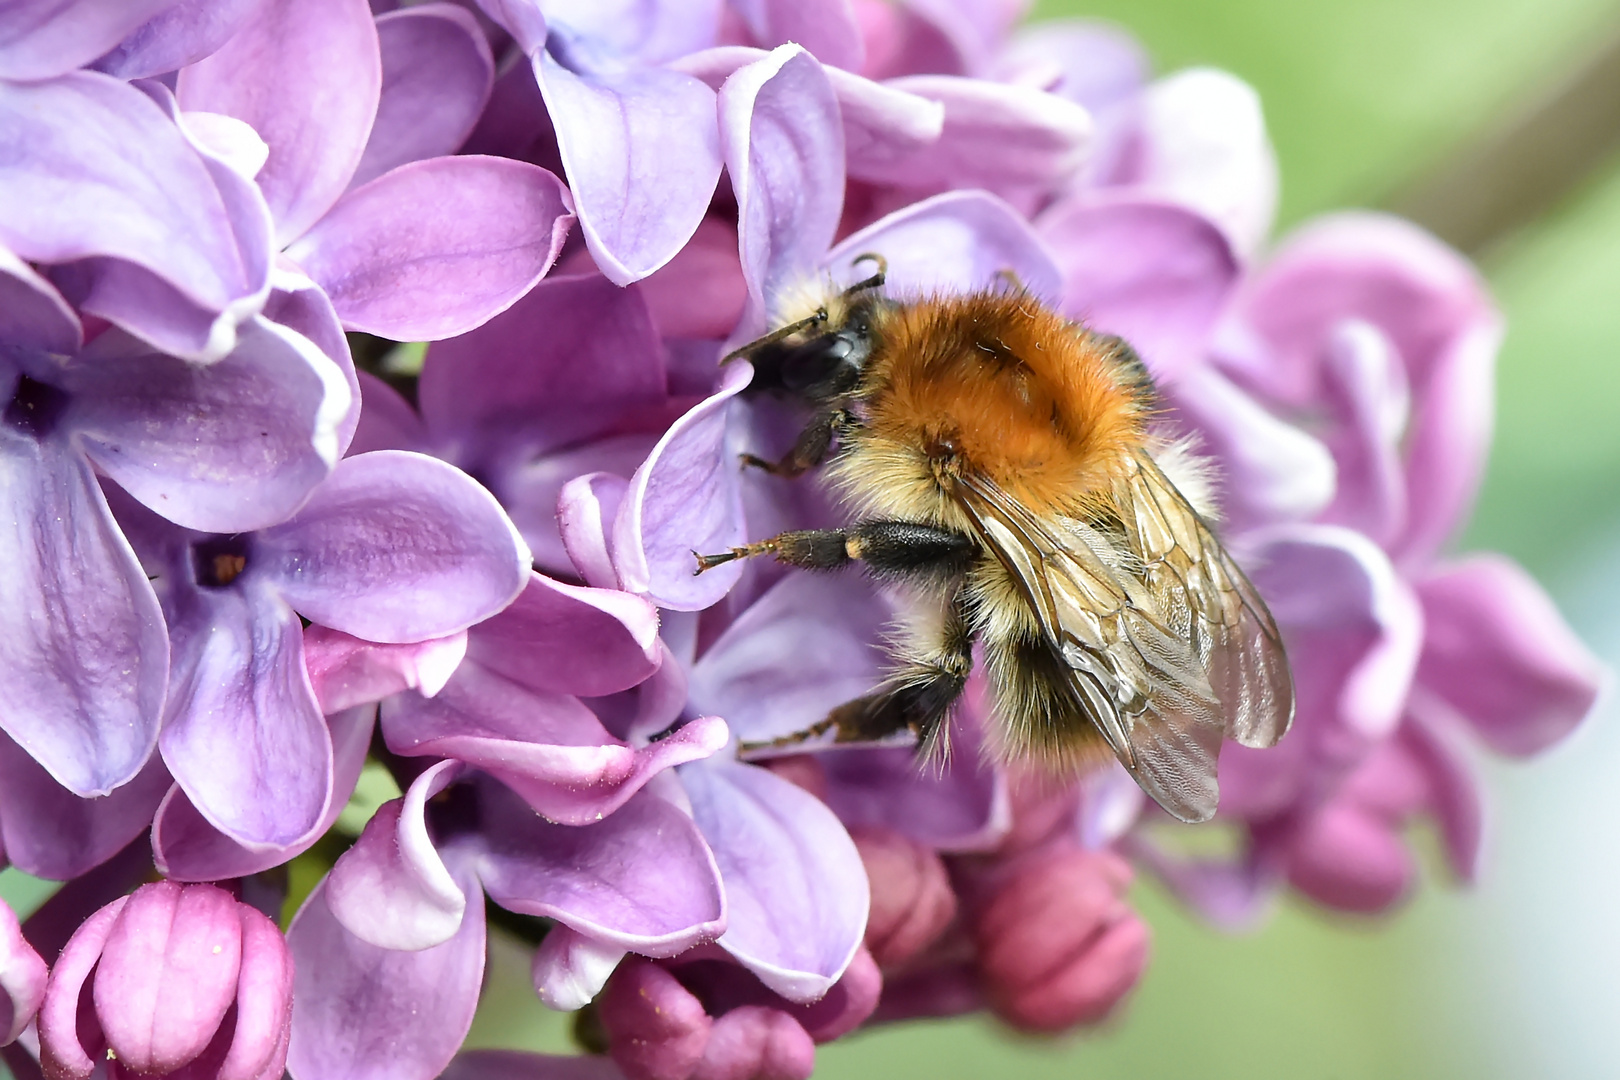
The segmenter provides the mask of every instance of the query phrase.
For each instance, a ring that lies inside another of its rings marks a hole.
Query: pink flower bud
[[[904,963],[932,944],[957,915],[957,900],[942,861],[933,850],[895,831],[879,827],[857,827],[850,830],[866,870],[872,894],[865,941],[879,967],[888,968]]]
[[[814,1067],[814,1044],[810,1036],[795,1019],[780,1010],[764,1006],[742,1006],[726,1013],[715,1021],[701,1060],[692,1075],[692,1080],[807,1080]]]
[[[98,1060],[107,1059],[109,1076],[162,1077],[184,1070],[189,1080],[273,1080],[283,1073],[291,1019],[292,959],[281,933],[265,916],[213,885],[186,885],[165,881],[147,885],[104,907],[86,920],[64,947],[47,986],[39,1020],[42,1065],[49,1080],[86,1080]]]
[[[1122,898],[1132,876],[1128,864],[1112,853],[1060,846],[1036,852],[1008,868],[974,920],[980,975],[992,1009],[1010,1026],[1033,1032],[1054,1032],[1103,1019],[1135,985],[1145,968],[1149,936],[1146,926]]]
[[[610,1055],[630,1080],[688,1080],[702,1059],[714,1024],[698,999],[686,989],[663,967],[638,957],[627,957],[608,982],[600,999],[600,1019],[609,1037]]]

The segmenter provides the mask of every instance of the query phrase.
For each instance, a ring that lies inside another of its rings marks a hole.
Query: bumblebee
[[[1291,724],[1295,697],[1276,625],[1256,591],[1168,472],[1194,494],[1207,485],[1186,447],[1154,439],[1157,394],[1142,362],[1125,342],[1062,318],[1014,283],[965,295],[907,300],[885,294],[883,259],[868,255],[877,272],[738,351],[757,368],[751,389],[786,393],[808,404],[813,415],[789,452],[776,462],[745,454],[745,463],[788,478],[822,465],[855,520],[845,528],[790,532],[697,559],[697,573],[726,562],[768,554],[795,567],[826,571],[861,562],[877,577],[910,584],[919,601],[887,682],[806,730],[768,744],[779,747],[831,735],[836,742],[880,740],[909,729],[925,748],[938,745],[972,668],[974,643],[980,642],[994,697],[989,746],[1003,759],[1065,778],[1117,758],[1152,799],[1181,821],[1204,821],[1214,814],[1218,798],[1216,763],[1223,737],[1254,748],[1274,745]]]

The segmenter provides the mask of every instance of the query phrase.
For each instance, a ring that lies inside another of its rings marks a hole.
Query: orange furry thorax
[[[1050,311],[1019,291],[890,304],[878,311],[862,395],[867,420],[855,446],[843,472],[847,481],[870,469],[922,499],[918,486],[931,480],[936,491],[951,484],[951,475],[970,470],[987,478],[1024,505],[1078,516],[1107,497],[1118,462],[1144,440],[1145,405],[1141,390],[1119,369],[1110,342]]]

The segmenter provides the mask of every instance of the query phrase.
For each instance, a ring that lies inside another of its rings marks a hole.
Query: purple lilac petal
[[[175,0],[52,0],[29,2],[8,3],[0,15],[0,78],[20,81],[41,80],[64,74],[86,65],[113,46]]]
[[[422,773],[399,799],[390,800],[376,811],[353,846],[338,859],[325,883],[325,900],[332,917],[362,941],[380,948],[413,951],[434,947],[452,939],[459,932],[469,898],[440,856],[429,833],[425,815],[426,802],[441,792],[464,771],[459,762],[443,761]]]
[[[47,965],[23,935],[15,913],[8,905],[0,904],[0,994],[4,994],[4,1001],[0,1003],[0,1045],[8,1045],[16,1040],[26,1026],[32,1022],[44,996],[48,974]]]
[[[559,510],[565,486],[583,475],[613,474],[621,483],[644,462],[654,447],[662,430],[651,430],[645,432],[608,436],[537,457],[505,473],[498,481],[492,478],[512,519],[533,552],[536,568],[571,576],[580,572],[572,563],[560,531]],[[671,409],[663,410],[672,421],[677,413]]]
[[[1209,220],[1175,205],[1129,197],[1068,200],[1042,215],[1036,227],[1065,275],[1061,311],[1097,330],[1118,335],[1130,342],[1156,378],[1172,381],[1182,372],[1203,361],[1205,342],[1240,273],[1229,243]]]
[[[610,78],[577,75],[543,52],[535,57],[534,68],[556,129],[559,146],[587,244],[604,275],[621,285],[643,278],[669,261],[691,236],[706,212],[722,165],[714,92],[693,76],[662,69],[635,69]]]
[[[1356,320],[1346,320],[1334,328],[1324,349],[1323,366],[1326,411],[1341,421],[1323,434],[1335,460],[1338,481],[1335,499],[1318,520],[1356,528],[1384,546],[1394,542],[1405,522],[1407,494],[1400,452],[1409,414],[1410,399],[1404,371],[1387,338],[1372,325]]]
[[[1009,30],[1024,17],[1031,5],[1030,0],[905,0],[905,6],[940,30],[957,49],[963,60],[967,74],[976,75],[988,61],[990,49],[1005,38]]]
[[[296,613],[267,586],[250,573],[229,587],[197,590],[176,600],[181,610],[171,622],[174,662],[166,722],[160,739],[165,763],[194,806],[212,825],[242,845],[259,850],[290,845],[308,834],[325,813],[332,789],[333,749],[325,721],[318,709],[303,661],[302,628]]]
[[[431,3],[385,14],[376,20],[382,67],[382,82],[377,114],[363,155],[349,186],[360,186],[401,164],[456,152],[470,134],[490,96],[494,75],[494,63],[487,38],[470,12],[451,3]]]
[[[717,552],[746,542],[736,451],[728,442],[729,401],[750,382],[753,368],[744,360],[736,360],[724,367],[719,389],[673,424],[634,476],[614,524],[612,544],[618,577],[626,591],[647,596],[660,606],[677,610],[701,610],[720,600],[740,578],[743,566],[733,562],[696,577],[693,551]]]
[[[844,149],[839,108],[828,79],[814,57],[797,46],[782,46],[761,60],[736,71],[718,92],[721,144],[738,207],[741,260],[753,310],[748,319],[751,330],[764,331],[767,313],[780,305],[783,291],[802,285],[833,241],[842,211]]]
[[[1010,272],[1036,297],[1054,304],[1062,294],[1063,275],[1046,248],[1022,217],[1004,201],[984,191],[948,192],[907,206],[843,240],[828,255],[824,263],[837,283],[854,282],[866,267],[854,265],[858,256],[874,252],[887,259],[889,289],[902,296],[924,296],[933,293],[954,294],[991,287],[1004,272]]]
[[[621,476],[608,473],[594,473],[579,476],[565,484],[560,494],[556,511],[561,539],[568,558],[588,585],[599,588],[619,588],[619,581],[612,563],[609,541],[610,528],[629,486],[628,481]]]
[[[491,899],[508,910],[551,918],[598,942],[653,956],[673,956],[701,941],[712,940],[726,925],[726,908],[716,862],[691,818],[668,802],[650,793],[640,793],[606,818],[587,825],[556,825],[537,817],[507,790],[486,782],[481,789],[483,851],[478,860],[478,873]]]
[[[178,97],[184,109],[224,113],[248,122],[266,141],[272,153],[257,179],[275,218],[277,245],[283,246],[300,236],[332,207],[347,186],[363,153],[377,110],[381,81],[379,46],[371,11],[365,0],[263,0],[254,15],[222,49],[180,73]]]
[[[824,718],[831,709],[871,691],[887,675],[890,661],[881,646],[882,632],[894,619],[894,610],[861,574],[851,572],[827,576],[800,572],[790,573],[746,609],[701,656],[690,670],[689,700],[694,711],[724,716],[743,741],[762,741],[801,730]]]
[[[548,29],[540,5],[540,0],[477,0],[477,6],[490,19],[510,34],[523,54],[530,55],[545,44],[548,34]]]
[[[256,529],[286,519],[329,473],[339,453],[339,429],[353,398],[343,371],[303,335],[259,316],[243,327],[236,350],[215,364],[200,366],[158,353],[117,332],[105,332],[68,371],[67,388],[73,395],[66,417],[84,451],[100,471],[153,511],[183,526],[209,532],[232,533]]]
[[[761,768],[740,764],[719,763],[688,766],[679,771],[698,825],[713,852],[724,883],[728,923],[718,942],[774,992],[800,1004],[820,998],[838,980],[862,943],[870,896],[858,851],[833,813],[811,794]]]
[[[283,258],[275,273],[274,287],[264,309],[264,317],[296,332],[315,344],[340,370],[351,391],[348,411],[336,427],[336,457],[348,452],[361,416],[360,384],[346,336],[329,297],[309,278],[292,270]]]
[[[213,885],[185,887],[166,881],[144,886],[131,895],[113,925],[104,944],[93,982],[94,1008],[108,1044],[115,1047],[120,1064],[141,1075],[170,1073],[200,1056],[208,1046],[235,998],[241,962],[241,922],[234,897]]]
[[[662,0],[545,0],[544,7],[554,40],[547,43],[583,65],[599,61],[613,67],[632,61],[647,65],[659,64],[715,44],[723,0],[684,0],[678,4]]]
[[[530,689],[470,662],[465,663],[440,694],[430,699],[408,692],[383,703],[382,728],[390,750],[401,755],[447,757],[467,762],[500,778],[546,818],[571,825],[587,824],[615,811],[653,777],[669,767],[706,757],[723,748],[730,734],[723,720],[706,716],[687,723],[662,740],[636,747],[615,738],[578,698]]]
[[[192,143],[202,152],[226,166],[243,179],[250,180],[263,168],[269,153],[269,147],[248,124],[236,118],[217,113],[203,112],[180,113],[177,109],[175,114]]]
[[[995,58],[993,77],[1033,85],[1050,81],[1046,88],[1096,113],[1130,100],[1140,92],[1151,74],[1151,62],[1137,39],[1122,28],[1103,21],[1080,19],[1045,20],[1019,30]]]
[[[1130,831],[1141,818],[1147,806],[1146,794],[1121,764],[1114,763],[1102,770],[1083,777],[1079,785],[1080,798],[1076,810],[1076,837],[1085,849],[1096,850],[1111,846]]]
[[[151,584],[115,522],[88,463],[59,438],[38,441],[0,423],[0,486],[11,527],[0,531],[0,609],[7,623],[0,632],[0,726],[65,787],[80,796],[104,795],[132,779],[146,762],[155,744],[163,708],[169,652],[163,617]]]
[[[548,1007],[561,1011],[577,1011],[596,997],[628,950],[615,944],[599,942],[562,924],[556,924],[548,930],[532,961],[532,976],[537,994]]]
[[[82,326],[71,306],[52,285],[12,252],[0,245],[0,339],[15,348],[67,355],[75,354],[82,345]]]
[[[525,162],[467,155],[407,163],[346,194],[286,252],[329,294],[346,327],[400,340],[435,340],[470,331],[510,306],[537,283],[554,262],[574,221],[566,187],[551,173]]]
[[[597,1055],[551,1056],[513,1050],[474,1050],[461,1052],[440,1076],[440,1080],[623,1080],[623,1074],[609,1058]]]
[[[159,757],[154,755],[131,781],[100,798],[83,799],[59,785],[38,763],[11,740],[0,735],[0,828],[6,861],[27,873],[51,880],[71,880],[112,858],[146,829],[171,783]]]
[[[1225,71],[1201,68],[1176,73],[1149,86],[1139,100],[1136,127],[1135,167],[1122,180],[1146,193],[1182,203],[1208,216],[1225,231],[1240,256],[1250,257],[1266,242],[1276,208],[1278,189],[1278,167],[1266,130],[1258,94],[1246,83]]]
[[[530,578],[528,550],[492,496],[463,472],[437,459],[405,451],[378,451],[345,459],[289,521],[260,533],[254,555],[261,573],[286,602],[311,621],[378,643],[407,643],[455,633],[504,609],[523,589]]]
[[[739,13],[755,39],[768,49],[790,42],[799,44],[822,64],[850,71],[860,71],[864,62],[864,46],[854,14],[852,0],[733,0],[731,7]]]
[[[255,850],[239,844],[210,824],[198,811],[178,785],[172,786],[156,811],[152,839],[153,859],[159,871],[171,879],[182,881],[215,881],[248,876],[280,865],[306,850],[336,822],[357,782],[365,760],[374,724],[375,707],[367,705],[335,713],[327,718],[333,747],[332,791],[320,821],[310,831],[287,846]]]
[[[1277,874],[1253,859],[1235,861],[1209,858],[1187,858],[1171,853],[1136,834],[1125,838],[1124,848],[1134,862],[1152,872],[1174,896],[1214,927],[1233,932],[1251,930],[1258,926],[1270,908],[1277,884]]]
[[[371,373],[363,371],[356,373],[363,403],[353,440],[347,451],[352,455],[387,449],[427,452],[428,436],[422,421],[414,409],[400,393]]]
[[[87,918],[64,946],[53,967],[45,998],[37,1018],[42,1064],[50,1076],[69,1076],[79,1080],[87,1080],[97,1064],[88,1055],[78,1033],[83,985],[90,978],[101,956],[102,950],[119,914],[128,901],[128,897],[119,897]]]
[[[532,572],[523,591],[504,611],[481,624],[473,634],[467,654],[479,664],[532,689],[592,697],[618,692],[643,682],[661,663],[657,609],[646,600],[615,589],[581,588]]]
[[[467,650],[467,631],[409,644],[377,644],[325,627],[313,624],[305,628],[305,660],[320,709],[325,715],[376,702],[409,688],[431,698],[440,691],[462,662]]]
[[[174,71],[201,60],[223,46],[252,14],[262,0],[170,0],[166,8],[125,36],[120,43],[94,62],[95,69],[124,80],[144,79]]]
[[[1515,756],[1534,755],[1566,737],[1588,714],[1608,674],[1603,665],[1576,636],[1539,585],[1520,566],[1500,556],[1482,555],[1443,565],[1416,585],[1424,611],[1426,630],[1417,678],[1420,686],[1458,714],[1494,751]]]
[[[1460,880],[1473,883],[1478,877],[1484,828],[1483,798],[1475,772],[1453,734],[1440,724],[1427,722],[1421,689],[1399,736],[1403,748],[1425,775],[1429,807],[1437,820],[1449,864]]]
[[[295,919],[287,935],[294,959],[293,1032],[288,1057],[289,1072],[303,1078],[343,1077],[349,1080],[430,1080],[439,1075],[463,1042],[477,1005],[485,958],[485,923],[482,903],[470,903],[455,938],[433,948],[416,951],[383,950],[354,937],[336,920],[326,902],[324,881],[311,895]],[[456,877],[463,891],[476,897],[478,884],[469,871]]]
[[[1093,127],[1090,115],[1082,106],[1059,96],[1029,87],[942,75],[916,75],[893,80],[888,86],[944,105],[944,124],[939,139],[910,156],[894,161],[887,170],[865,169],[868,179],[908,188],[993,188],[1000,191],[1051,190],[1073,178],[1085,164]]]
[[[856,8],[857,19],[861,24],[867,60],[861,74],[873,80],[918,73],[963,74],[968,64],[960,49],[937,27],[911,10],[909,5],[861,3]]]

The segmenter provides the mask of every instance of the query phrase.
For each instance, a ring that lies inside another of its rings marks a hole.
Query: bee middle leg
[[[772,554],[781,562],[807,569],[823,570],[838,569],[858,560],[879,577],[900,578],[946,578],[964,573],[978,552],[977,543],[965,533],[907,521],[871,520],[841,529],[792,531],[716,554],[697,556],[696,574],[734,560]]]

